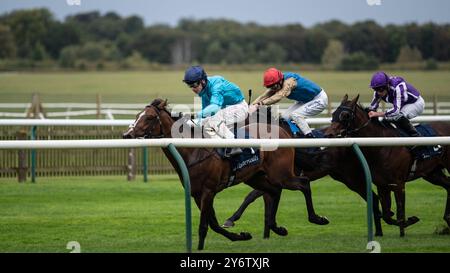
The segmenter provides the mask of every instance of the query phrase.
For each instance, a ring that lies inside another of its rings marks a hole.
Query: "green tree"
[[[273,63],[278,64],[284,62],[286,59],[286,55],[287,55],[284,49],[279,45],[273,42],[270,42],[264,50],[260,53],[259,60],[263,63]]]
[[[16,51],[14,39],[13,35],[9,27],[4,25],[0,24],[0,59],[14,58],[16,55]]]
[[[373,21],[367,21],[363,22],[354,23],[343,36],[344,49],[350,53],[359,52],[363,52],[368,55],[372,55],[382,61],[388,61],[386,53],[388,46],[387,42],[388,40],[387,33],[383,28]]]
[[[234,42],[232,42],[229,47],[225,58],[227,63],[236,64],[244,63],[246,62],[245,58],[245,54],[244,51],[241,46]]]
[[[218,41],[213,41],[207,48],[205,54],[204,61],[207,63],[215,64],[220,63],[225,60],[224,57],[225,50],[223,48],[220,42]]]
[[[52,23],[54,22],[52,14],[46,9],[34,9],[30,10],[23,10],[15,11],[5,16],[2,21],[8,25],[13,33],[16,44],[18,58],[38,59],[46,55],[44,45],[45,38]]]
[[[377,69],[379,64],[376,58],[372,56],[368,55],[367,55],[363,52],[356,52],[346,56],[342,59],[341,63],[338,67],[338,69],[343,70],[372,70]]]
[[[412,48],[408,46],[405,46],[401,48],[400,53],[397,59],[397,63],[419,62],[423,61],[421,53],[417,48]]]
[[[330,40],[329,43],[322,56],[322,64],[330,68],[336,68],[341,62],[345,55],[343,43],[337,40]]]

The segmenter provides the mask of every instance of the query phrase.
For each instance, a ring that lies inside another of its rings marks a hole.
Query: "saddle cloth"
[[[442,145],[436,145],[434,146],[422,146],[419,148],[412,149],[411,151],[417,159],[422,159],[422,160],[431,158],[442,154],[443,150],[441,146]],[[427,124],[420,124],[415,126],[416,130],[424,137],[432,137],[437,136],[437,134],[433,128],[429,125]],[[400,136],[403,137],[410,137],[407,133],[402,130],[398,128],[397,130],[400,132]]]

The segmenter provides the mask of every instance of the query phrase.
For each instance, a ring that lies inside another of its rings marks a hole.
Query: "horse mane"
[[[398,134],[397,130],[388,122],[387,123],[385,122],[380,121],[378,118],[372,118],[371,121],[372,124],[378,127],[380,127],[380,129],[391,130],[392,130],[393,133]],[[357,108],[361,108],[359,109],[367,115],[368,115],[368,111],[358,102],[357,104]]]
[[[166,101],[165,100],[158,98],[156,99],[155,99],[149,104],[152,106],[159,106],[162,102]]]

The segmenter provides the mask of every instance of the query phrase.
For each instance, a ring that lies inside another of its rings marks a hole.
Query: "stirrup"
[[[234,147],[236,148],[232,148],[228,153],[228,148],[225,152],[225,157],[232,157],[238,155],[243,153],[241,152],[243,152],[241,148],[237,147]]]

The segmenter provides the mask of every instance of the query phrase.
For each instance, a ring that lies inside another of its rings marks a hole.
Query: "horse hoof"
[[[375,235],[377,237],[382,237],[383,235],[383,233],[381,232],[376,232]]]
[[[252,235],[250,233],[246,232],[241,232],[240,234],[241,240],[248,240],[252,239]]]
[[[391,225],[398,225],[397,221],[395,221],[395,220],[391,218],[385,218],[387,217],[383,218],[383,220],[384,220],[386,224]]]
[[[233,221],[229,220],[226,220],[224,224],[221,226],[224,228],[229,228],[234,226],[235,225]]]
[[[280,236],[286,236],[288,234],[288,230],[286,228],[279,226],[281,227],[275,227],[271,229],[273,232]]]
[[[409,217],[406,223],[406,226],[410,226],[420,221],[420,219],[418,217],[414,216],[410,217]]]
[[[450,235],[450,228],[447,226],[440,226],[442,227],[437,227],[435,231],[435,234],[440,235]]]
[[[312,223],[319,225],[325,225],[329,224],[329,220],[326,217],[316,216],[314,217],[309,218],[309,221]]]

